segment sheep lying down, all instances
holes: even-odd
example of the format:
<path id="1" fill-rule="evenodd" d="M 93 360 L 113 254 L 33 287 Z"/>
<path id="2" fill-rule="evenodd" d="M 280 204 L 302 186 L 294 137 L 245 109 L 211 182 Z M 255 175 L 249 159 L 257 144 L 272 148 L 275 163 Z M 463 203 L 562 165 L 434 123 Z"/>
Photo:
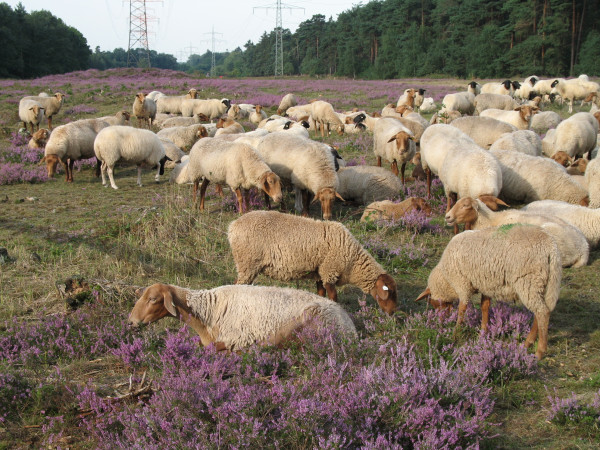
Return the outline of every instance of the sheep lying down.
<path id="1" fill-rule="evenodd" d="M 129 321 L 134 324 L 151 323 L 168 316 L 173 316 L 188 324 L 197 332 L 203 345 L 215 343 L 218 349 L 238 350 L 256 343 L 276 345 L 291 337 L 294 332 L 309 324 L 315 318 L 326 326 L 332 327 L 340 333 L 350 338 L 357 338 L 357 333 L 354 324 L 346 312 L 338 304 L 309 292 L 287 288 L 241 285 L 219 287 L 207 290 L 193 290 L 171 285 L 157 283 L 143 290 L 129 317 Z"/>

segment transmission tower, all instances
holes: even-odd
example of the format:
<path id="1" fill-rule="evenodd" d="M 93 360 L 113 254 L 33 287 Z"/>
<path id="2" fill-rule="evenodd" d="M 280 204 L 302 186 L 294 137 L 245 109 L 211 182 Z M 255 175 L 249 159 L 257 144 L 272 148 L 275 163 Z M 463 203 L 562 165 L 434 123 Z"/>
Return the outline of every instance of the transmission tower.
<path id="1" fill-rule="evenodd" d="M 129 0 L 130 11 L 129 30 L 129 39 L 127 55 L 127 67 L 137 67 L 142 65 L 150 68 L 150 57 L 148 39 L 148 24 L 152 22 L 157 22 L 157 18 L 147 15 L 146 3 L 158 2 L 163 0 Z M 145 51 L 141 59 L 137 51 L 138 47 Z"/>
<path id="2" fill-rule="evenodd" d="M 216 60 L 215 59 L 215 47 L 217 42 L 222 43 L 220 42 L 226 42 L 220 39 L 215 38 L 216 35 L 223 35 L 222 33 L 218 33 L 214 31 L 214 26 L 213 24 L 212 31 L 208 33 L 203 33 L 206 35 L 211 35 L 211 41 L 212 45 L 211 49 L 211 68 L 210 73 L 211 77 L 215 77 Z"/>
<path id="3" fill-rule="evenodd" d="M 291 13 L 293 9 L 300 9 L 305 10 L 305 8 L 294 6 L 295 5 L 282 4 L 281 0 L 276 0 L 276 4 L 274 5 L 254 7 L 253 10 L 258 9 L 276 9 L 276 20 L 275 35 L 276 39 L 275 46 L 275 69 L 274 73 L 275 77 L 283 76 L 283 37 L 282 14 L 282 9 L 287 9 Z"/>

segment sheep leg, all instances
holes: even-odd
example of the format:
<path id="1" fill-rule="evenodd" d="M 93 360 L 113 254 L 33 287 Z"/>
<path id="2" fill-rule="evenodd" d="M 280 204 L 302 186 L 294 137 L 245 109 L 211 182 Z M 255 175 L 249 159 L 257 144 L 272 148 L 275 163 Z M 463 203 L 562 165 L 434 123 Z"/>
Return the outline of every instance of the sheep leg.
<path id="1" fill-rule="evenodd" d="M 137 169 L 137 185 L 140 187 L 142 187 L 142 183 L 141 178 L 142 174 L 142 170 L 141 166 L 138 166 Z"/>
<path id="2" fill-rule="evenodd" d="M 537 359 L 541 360 L 545 354 L 547 350 L 548 333 L 549 317 L 549 312 L 543 312 L 545 313 L 536 314 L 538 325 L 538 344 L 536 354 Z"/>
<path id="3" fill-rule="evenodd" d="M 458 315 L 455 327 L 454 334 L 456 335 L 462 324 L 466 310 L 467 306 L 467 302 L 465 302 L 459 301 L 458 310 Z"/>
<path id="4" fill-rule="evenodd" d="M 425 169 L 425 170 L 427 178 L 427 194 L 428 198 L 431 198 L 431 171 L 429 168 Z"/>
<path id="5" fill-rule="evenodd" d="M 406 162 L 403 162 L 401 166 L 401 181 L 404 187 L 405 183 L 405 172 Z"/>
<path id="6" fill-rule="evenodd" d="M 197 193 L 199 185 L 199 182 L 197 181 L 194 182 L 193 193 L 193 203 L 196 204 L 197 198 Z"/>
<path id="7" fill-rule="evenodd" d="M 73 182 L 73 173 L 74 159 L 69 159 L 68 162 L 68 172 L 67 170 L 68 176 L 68 182 Z"/>
<path id="8" fill-rule="evenodd" d="M 221 197 L 225 196 L 224 195 L 222 187 L 220 184 L 218 184 L 215 186 L 215 190 L 217 194 Z"/>
<path id="9" fill-rule="evenodd" d="M 324 286 L 327 292 L 327 295 L 329 299 L 335 302 L 337 302 L 337 292 L 334 284 L 329 283 L 325 283 Z"/>
<path id="10" fill-rule="evenodd" d="M 303 204 L 302 212 L 302 216 L 304 217 L 308 217 L 309 215 L 309 194 L 308 190 L 304 189 L 302 191 L 302 206 Z"/>
<path id="11" fill-rule="evenodd" d="M 536 314 L 534 318 L 530 332 L 528 335 L 524 344 L 526 348 L 529 348 L 535 341 L 537 337 L 538 331 L 538 319 Z"/>
<path id="12" fill-rule="evenodd" d="M 382 159 L 379 155 L 377 158 L 377 166 L 380 167 L 381 167 L 382 163 Z"/>
<path id="13" fill-rule="evenodd" d="M 268 210 L 271 210 L 270 198 L 268 194 L 265 192 L 263 192 L 265 203 L 267 207 Z"/>
<path id="14" fill-rule="evenodd" d="M 107 187 L 106 179 L 106 175 L 107 169 L 106 163 L 102 162 L 101 167 L 101 171 L 102 185 L 105 187 Z"/>
<path id="15" fill-rule="evenodd" d="M 488 328 L 489 318 L 489 312 L 490 304 L 491 300 L 489 296 L 483 295 L 482 294 L 481 303 L 481 308 L 482 316 L 481 327 L 482 331 L 487 332 Z"/>
<path id="16" fill-rule="evenodd" d="M 245 211 L 248 211 L 250 206 L 250 191 L 247 189 L 245 189 L 244 192 L 244 203 Z"/>
<path id="17" fill-rule="evenodd" d="M 117 190 L 118 188 L 114 182 L 113 169 L 112 167 L 107 167 L 107 171 L 111 186 L 113 189 Z"/>
<path id="18" fill-rule="evenodd" d="M 316 282 L 317 291 L 318 295 L 325 297 L 327 294 L 326 295 L 326 290 L 321 279 Z"/>
<path id="19" fill-rule="evenodd" d="M 397 176 L 399 175 L 398 165 L 396 160 L 394 160 L 391 165 L 391 170 L 394 175 Z"/>
<path id="20" fill-rule="evenodd" d="M 49 116 L 48 119 L 48 126 L 49 130 L 52 130 L 53 129 L 52 124 L 52 116 Z"/>
<path id="21" fill-rule="evenodd" d="M 238 189 L 235 189 L 235 192 L 237 199 L 239 211 L 237 211 L 241 214 L 245 213 L 244 212 L 244 205 L 243 196 L 240 188 L 236 188 Z"/>
<path id="22" fill-rule="evenodd" d="M 159 183 L 160 179 L 161 163 L 158 164 L 157 172 L 155 176 L 155 182 L 158 183 Z"/>
<path id="23" fill-rule="evenodd" d="M 205 194 L 209 183 L 209 180 L 206 178 L 204 178 L 200 190 L 200 211 L 203 211 L 204 209 Z"/>
<path id="24" fill-rule="evenodd" d="M 101 164 L 102 164 L 100 160 L 96 158 L 97 160 L 96 166 L 95 173 L 96 178 L 100 177 L 101 173 Z"/>

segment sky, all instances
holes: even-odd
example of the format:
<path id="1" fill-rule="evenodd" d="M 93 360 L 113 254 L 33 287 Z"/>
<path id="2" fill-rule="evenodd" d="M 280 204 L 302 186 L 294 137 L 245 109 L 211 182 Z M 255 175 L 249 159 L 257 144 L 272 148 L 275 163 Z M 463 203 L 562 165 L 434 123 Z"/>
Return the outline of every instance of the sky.
<path id="1" fill-rule="evenodd" d="M 215 53 L 242 47 L 249 40 L 257 44 L 263 32 L 274 30 L 276 21 L 276 0 L 213 0 L 209 1 L 179 0 L 146 0 L 147 13 L 149 17 L 148 32 L 149 48 L 160 53 L 168 53 L 185 62 L 190 54 L 203 54 L 211 49 L 214 29 Z M 111 51 L 118 47 L 127 49 L 129 41 L 129 0 L 20 0 L 27 12 L 45 9 L 82 33 L 93 52 L 98 45 L 102 51 Z M 282 26 L 294 32 L 299 24 L 317 14 L 323 14 L 327 20 L 331 17 L 335 20 L 338 14 L 362 2 L 303 0 L 283 0 L 282 5 Z M 2 0 L 14 8 L 20 1 Z M 253 9 L 270 5 L 273 9 Z M 296 7 L 287 10 L 286 5 Z"/>

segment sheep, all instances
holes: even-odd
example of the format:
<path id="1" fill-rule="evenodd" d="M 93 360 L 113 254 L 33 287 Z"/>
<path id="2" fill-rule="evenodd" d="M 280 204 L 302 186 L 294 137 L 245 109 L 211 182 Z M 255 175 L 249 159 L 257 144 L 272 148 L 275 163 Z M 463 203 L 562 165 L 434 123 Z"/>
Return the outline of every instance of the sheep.
<path id="1" fill-rule="evenodd" d="M 560 165 L 566 168 L 568 168 L 573 162 L 573 158 L 570 157 L 566 152 L 562 151 L 558 151 L 550 158 Z"/>
<path id="2" fill-rule="evenodd" d="M 398 120 L 393 118 L 382 118 L 376 123 L 374 131 L 374 152 L 377 157 L 377 165 L 381 168 L 382 156 L 391 162 L 391 170 L 396 176 L 401 172 L 402 185 L 406 184 L 404 175 L 406 163 L 412 159 L 416 151 L 413 133 Z M 398 168 L 398 164 L 402 164 L 399 172 Z"/>
<path id="3" fill-rule="evenodd" d="M 114 181 L 113 173 L 115 164 L 119 161 L 137 165 L 138 169 L 137 185 L 141 187 L 141 167 L 143 163 L 153 167 L 158 166 L 155 178 L 157 183 L 164 172 L 164 165 L 168 159 L 163 145 L 158 136 L 150 130 L 119 126 L 109 126 L 100 131 L 94 142 L 94 152 L 97 158 L 101 163 L 102 185 L 107 188 L 105 176 L 107 172 L 110 180 L 111 187 L 116 190 L 118 188 Z"/>
<path id="4" fill-rule="evenodd" d="M 589 208 L 600 208 L 600 159 L 597 157 L 590 161 L 587 165 L 584 178 L 586 183 L 589 194 Z"/>
<path id="5" fill-rule="evenodd" d="M 553 156 L 555 152 L 560 150 L 565 151 L 570 157 L 580 157 L 587 153 L 589 160 L 591 151 L 595 148 L 597 141 L 598 127 L 598 123 L 596 119 L 592 114 L 584 112 L 580 112 L 559 123 L 555 130 L 549 130 L 542 142 L 542 151 L 547 156 Z"/>
<path id="6" fill-rule="evenodd" d="M 171 127 L 160 130 L 157 134 L 158 137 L 162 137 L 172 140 L 181 150 L 187 151 L 200 139 L 209 135 L 205 126 L 197 124 L 185 127 Z"/>
<path id="7" fill-rule="evenodd" d="M 505 80 L 501 83 L 495 82 L 485 83 L 481 89 L 481 93 L 491 93 L 495 94 L 508 95 L 512 96 L 514 93 L 514 88 L 510 80 Z"/>
<path id="8" fill-rule="evenodd" d="M 22 99 L 19 104 L 19 117 L 22 122 L 26 131 L 29 124 L 31 127 L 31 134 L 38 130 L 44 114 L 44 109 L 41 104 L 34 100 Z"/>
<path id="9" fill-rule="evenodd" d="M 448 124 L 457 119 L 463 117 L 459 111 L 453 111 L 441 110 L 438 112 L 433 114 L 430 120 L 430 124 Z"/>
<path id="10" fill-rule="evenodd" d="M 406 214 L 411 211 L 423 211 L 427 214 L 431 214 L 432 211 L 430 206 L 424 199 L 416 197 L 410 197 L 398 203 L 388 200 L 376 201 L 370 204 L 366 207 L 360 220 L 361 222 L 386 220 L 391 221 L 397 221 Z"/>
<path id="11" fill-rule="evenodd" d="M 440 113 L 447 111 L 458 111 L 462 114 L 472 115 L 475 108 L 474 104 L 475 96 L 471 93 L 465 91 L 451 94 L 447 94 L 442 101 L 442 109 Z"/>
<path id="12" fill-rule="evenodd" d="M 421 107 L 424 101 L 424 95 L 426 91 L 426 89 L 420 88 L 416 91 L 414 102 L 414 106 L 420 113 L 421 111 Z"/>
<path id="13" fill-rule="evenodd" d="M 435 112 L 437 109 L 437 107 L 432 97 L 426 97 L 428 98 L 424 98 L 423 102 L 419 108 L 419 112 L 422 113 L 426 113 L 426 114 Z"/>
<path id="14" fill-rule="evenodd" d="M 111 116 L 103 116 L 98 119 L 101 120 L 111 125 L 129 125 L 129 122 L 131 115 L 128 111 L 122 110 Z"/>
<path id="15" fill-rule="evenodd" d="M 331 219 L 333 203 L 336 197 L 342 201 L 345 200 L 337 193 L 338 185 L 338 179 L 335 169 L 335 157 L 331 151 L 331 147 L 325 144 L 313 141 L 302 136 L 288 131 L 275 132 L 261 138 L 256 146 L 259 153 L 274 172 L 278 174 L 281 179 L 289 181 L 302 192 L 302 214 L 308 217 L 309 209 L 309 193 L 313 193 L 315 197 L 312 202 L 320 201 L 323 218 L 327 220 Z"/>
<path id="16" fill-rule="evenodd" d="M 482 321 L 481 325 L 483 330 L 487 330 L 491 296 L 503 301 L 518 300 L 535 315 L 530 332 L 525 341 L 525 347 L 531 347 L 539 333 L 536 357 L 541 360 L 547 351 L 547 333 L 550 314 L 554 309 L 560 293 L 560 286 L 562 275 L 561 260 L 555 241 L 539 228 L 519 224 L 485 230 L 461 233 L 453 238 L 446 247 L 439 262 L 428 277 L 427 289 L 416 299 L 429 298 L 431 303 L 436 303 L 440 305 L 451 303 L 458 298 L 459 302 L 459 310 L 456 327 L 460 327 L 468 304 L 473 294 L 481 292 Z"/>
<path id="17" fill-rule="evenodd" d="M 35 149 L 41 149 L 45 147 L 48 139 L 49 139 L 50 133 L 48 129 L 42 128 L 33 134 L 31 138 L 28 143 L 28 148 Z"/>
<path id="18" fill-rule="evenodd" d="M 549 129 L 556 128 L 562 120 L 561 116 L 557 113 L 553 111 L 541 111 L 534 115 L 531 121 L 530 129 L 539 134 L 545 134 Z"/>
<path id="19" fill-rule="evenodd" d="M 480 117 L 491 117 L 508 123 L 520 130 L 526 130 L 530 128 L 531 120 L 534 114 L 538 113 L 539 109 L 538 107 L 526 105 L 521 105 L 511 111 L 507 111 L 495 109 L 488 109 L 480 113 Z"/>
<path id="20" fill-rule="evenodd" d="M 417 143 L 420 139 L 425 129 L 429 126 L 429 122 L 418 113 L 414 112 L 407 112 L 399 119 L 402 124 L 411 131 Z"/>
<path id="21" fill-rule="evenodd" d="M 173 96 L 159 95 L 155 96 L 156 100 L 157 113 L 161 113 L 182 114 L 182 104 L 185 100 L 197 98 L 197 90 L 193 88 L 188 91 L 187 94 L 179 96 Z M 190 118 L 192 115 L 190 113 Z"/>
<path id="22" fill-rule="evenodd" d="M 188 170 L 189 164 L 189 155 L 185 155 L 181 157 L 181 161 L 174 166 L 170 176 L 169 182 L 173 184 L 190 184 L 194 181 L 190 178 Z"/>
<path id="23" fill-rule="evenodd" d="M 410 89 L 405 89 L 404 92 L 399 98 L 396 105 L 397 107 L 402 106 L 407 106 L 413 108 L 415 107 L 415 99 L 416 93 L 415 89 L 412 89 L 408 88 Z"/>
<path id="24" fill-rule="evenodd" d="M 235 134 L 244 133 L 244 129 L 242 125 L 230 118 L 226 116 L 219 119 L 216 125 L 217 131 L 215 134 L 215 137 L 225 134 Z"/>
<path id="25" fill-rule="evenodd" d="M 483 195 L 497 196 L 500 192 L 503 184 L 501 167 L 495 157 L 480 147 L 468 136 L 458 129 L 448 125 L 439 124 L 430 126 L 423 135 L 421 141 L 421 156 L 424 169 L 429 169 L 428 178 L 428 192 L 430 196 L 430 172 L 438 174 L 443 184 L 447 197 L 447 212 L 450 208 L 452 201 L 467 196 L 476 197 Z M 458 232 L 456 226 L 454 232 Z"/>
<path id="26" fill-rule="evenodd" d="M 497 150 L 508 150 L 517 151 L 532 156 L 541 156 L 542 152 L 542 142 L 539 136 L 534 132 L 530 130 L 520 130 L 513 132 L 504 134 L 491 145 L 489 151 Z"/>
<path id="27" fill-rule="evenodd" d="M 551 85 L 552 89 L 551 93 L 557 93 L 565 100 L 569 100 L 569 113 L 573 113 L 573 104 L 574 100 L 584 100 L 591 92 L 600 92 L 600 86 L 597 82 L 584 81 L 577 79 L 568 80 L 560 79 L 555 79 Z"/>
<path id="28" fill-rule="evenodd" d="M 308 120 L 308 119 L 312 112 L 312 103 L 308 103 L 310 104 L 298 105 L 289 108 L 286 112 L 288 117 L 292 118 L 298 121 L 304 120 Z"/>
<path id="29" fill-rule="evenodd" d="M 555 200 L 541 200 L 530 203 L 520 210 L 537 214 L 541 214 L 553 217 L 557 217 L 577 228 L 582 232 L 591 248 L 596 248 L 600 243 L 600 210 L 599 210 Z"/>
<path id="30" fill-rule="evenodd" d="M 489 206 L 507 205 L 495 197 L 486 196 L 478 199 L 467 197 L 459 200 L 456 204 L 445 216 L 446 223 L 451 226 L 456 226 L 461 223 L 466 223 L 465 228 L 477 230 L 509 224 L 524 223 L 540 226 L 546 232 L 556 241 L 561 257 L 562 267 L 581 267 L 587 264 L 589 256 L 589 245 L 583 233 L 577 228 L 560 219 L 553 216 L 512 209 L 498 212 L 494 212 Z"/>
<path id="31" fill-rule="evenodd" d="M 148 98 L 156 102 L 159 97 L 166 97 L 164 96 L 166 95 L 159 91 L 152 91 L 146 95 L 146 98 Z"/>
<path id="32" fill-rule="evenodd" d="M 22 98 L 25 100 L 33 100 L 39 103 L 44 109 L 44 114 L 48 120 L 48 126 L 49 130 L 53 130 L 52 124 L 52 120 L 53 116 L 59 112 L 64 102 L 66 95 L 59 92 L 57 92 L 52 96 L 29 96 Z"/>
<path id="33" fill-rule="evenodd" d="M 206 188 L 210 182 L 218 184 L 227 184 L 236 194 L 240 213 L 242 213 L 249 207 L 248 190 L 254 187 L 261 189 L 276 202 L 280 202 L 282 198 L 281 185 L 279 176 L 273 172 L 252 146 L 239 142 L 229 142 L 213 138 L 205 138 L 195 144 L 190 152 L 190 161 L 188 169 L 188 175 L 194 183 L 194 201 L 195 203 L 200 179 L 203 179 L 200 191 L 200 211 L 204 210 L 204 204 Z M 242 195 L 244 190 L 246 195 Z"/>
<path id="34" fill-rule="evenodd" d="M 520 105 L 511 96 L 498 94 L 484 93 L 476 96 L 474 102 L 476 114 L 480 115 L 484 111 L 488 109 L 496 109 L 510 111 L 518 107 Z"/>
<path id="35" fill-rule="evenodd" d="M 271 211 L 253 211 L 230 223 L 228 230 L 228 238 L 236 267 L 237 275 L 236 284 L 251 284 L 260 273 L 280 281 L 288 281 L 302 279 L 316 279 L 317 292 L 323 296 L 327 295 L 330 300 L 337 301 L 336 285 L 352 284 L 373 297 L 386 313 L 391 314 L 395 311 L 397 304 L 397 288 L 394 280 L 361 245 L 343 224 L 333 221 L 322 221 Z"/>
<path id="36" fill-rule="evenodd" d="M 551 160 L 543 157 L 533 156 L 510 150 L 496 149 L 490 152 L 498 159 L 502 173 L 502 187 L 501 194 L 504 199 L 510 202 L 518 202 L 527 203 L 538 200 L 549 199 L 564 201 L 585 206 L 589 203 L 588 193 L 566 173 L 565 169 Z"/>
<path id="37" fill-rule="evenodd" d="M 481 92 L 481 87 L 482 87 L 479 83 L 475 81 L 471 81 L 467 86 L 467 92 L 469 92 L 476 96 L 480 94 Z"/>
<path id="38" fill-rule="evenodd" d="M 330 128 L 334 128 L 340 136 L 344 131 L 344 123 L 339 118 L 335 112 L 332 105 L 330 103 L 323 101 L 316 101 L 312 103 L 311 117 L 315 120 L 318 128 L 320 126 L 322 137 L 325 137 L 325 128 L 327 128 L 327 136 L 330 132 Z"/>
<path id="39" fill-rule="evenodd" d="M 337 172 L 339 183 L 337 192 L 347 201 L 353 200 L 365 205 L 371 202 L 381 200 L 394 198 L 398 196 L 402 190 L 402 185 L 397 176 L 388 170 L 380 167 L 368 166 L 353 166 L 349 167 L 341 168 Z"/>
<path id="40" fill-rule="evenodd" d="M 134 102 L 132 108 L 134 117 L 135 115 L 138 122 L 138 126 L 143 123 L 147 125 L 148 128 L 150 128 L 155 117 L 157 109 L 156 104 L 153 100 L 146 98 L 144 93 L 141 92 L 136 94 Z"/>
<path id="41" fill-rule="evenodd" d="M 145 288 L 130 314 L 129 321 L 134 324 L 151 323 L 167 316 L 173 316 L 186 323 L 197 332 L 203 346 L 214 344 L 218 350 L 238 350 L 256 344 L 278 345 L 292 337 L 295 332 L 307 326 L 315 318 L 350 339 L 357 339 L 357 334 L 354 324 L 343 308 L 312 293 L 286 288 L 259 286 L 222 286 L 208 290 L 191 290 L 177 286 L 158 283 Z"/>
<path id="42" fill-rule="evenodd" d="M 181 114 L 185 117 L 191 117 L 199 114 L 203 114 L 211 120 L 211 121 L 217 119 L 228 112 L 231 105 L 230 100 L 226 98 L 219 99 L 209 99 L 205 100 L 197 99 L 187 99 L 182 102 L 181 107 Z"/>
<path id="43" fill-rule="evenodd" d="M 174 143 L 170 139 L 163 137 L 158 136 L 164 148 L 166 156 L 171 160 L 165 163 L 165 168 L 171 169 L 175 167 L 181 160 L 181 158 L 186 154 Z"/>
<path id="44" fill-rule="evenodd" d="M 108 123 L 97 119 L 87 119 L 73 122 L 59 126 L 51 133 L 45 148 L 45 154 L 39 164 L 45 163 L 47 168 L 48 177 L 53 177 L 56 172 L 56 168 L 59 162 L 64 166 L 67 182 L 73 182 L 73 166 L 75 161 L 95 157 L 94 148 L 94 142 L 97 135 L 102 129 L 108 126 Z M 96 169 L 96 176 L 100 175 L 100 164 L 98 161 Z"/>
<path id="45" fill-rule="evenodd" d="M 534 88 L 537 81 L 537 77 L 533 76 L 527 78 L 514 92 L 514 97 L 519 98 L 523 100 L 530 100 L 532 96 L 538 95 Z"/>
<path id="46" fill-rule="evenodd" d="M 493 143 L 507 133 L 511 133 L 518 130 L 515 126 L 505 122 L 489 117 L 465 116 L 452 121 L 450 125 L 460 130 L 472 139 L 481 147 L 485 149 L 489 149 Z"/>
<path id="47" fill-rule="evenodd" d="M 277 114 L 280 115 L 286 115 L 286 112 L 288 108 L 295 106 L 298 104 L 298 100 L 294 94 L 290 93 L 288 93 L 281 100 L 277 110 Z"/>
<path id="48" fill-rule="evenodd" d="M 258 125 L 263 119 L 267 119 L 268 116 L 267 116 L 266 112 L 261 109 L 264 108 L 260 105 L 256 105 L 255 107 L 255 111 L 250 114 L 249 117 L 250 122 L 254 123 Z"/>
<path id="49" fill-rule="evenodd" d="M 172 115 L 174 114 L 157 113 L 153 122 L 154 125 L 160 128 L 162 128 L 162 126 L 165 121 L 178 116 Z"/>
<path id="50" fill-rule="evenodd" d="M 210 121 L 208 117 L 201 113 L 200 113 L 190 117 L 170 117 L 165 120 L 160 124 L 160 128 L 162 129 L 174 127 L 184 127 L 202 123 L 203 122 L 208 122 Z"/>

